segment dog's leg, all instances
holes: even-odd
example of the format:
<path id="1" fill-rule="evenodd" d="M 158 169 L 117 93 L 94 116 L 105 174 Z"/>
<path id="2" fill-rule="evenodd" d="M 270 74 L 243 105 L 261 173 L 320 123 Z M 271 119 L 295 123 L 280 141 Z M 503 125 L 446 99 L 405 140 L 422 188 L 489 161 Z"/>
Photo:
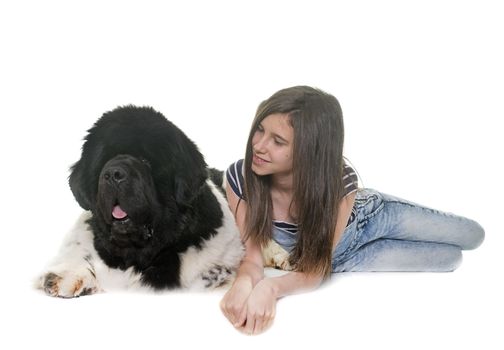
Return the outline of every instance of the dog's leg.
<path id="1" fill-rule="evenodd" d="M 45 291 L 48 295 L 66 298 L 71 298 L 96 293 L 100 290 L 95 269 L 94 263 L 97 258 L 97 254 L 93 244 L 93 236 L 86 222 L 90 216 L 90 212 L 85 212 L 80 216 L 72 230 L 68 234 L 57 256 L 41 276 L 36 280 L 36 287 Z"/>

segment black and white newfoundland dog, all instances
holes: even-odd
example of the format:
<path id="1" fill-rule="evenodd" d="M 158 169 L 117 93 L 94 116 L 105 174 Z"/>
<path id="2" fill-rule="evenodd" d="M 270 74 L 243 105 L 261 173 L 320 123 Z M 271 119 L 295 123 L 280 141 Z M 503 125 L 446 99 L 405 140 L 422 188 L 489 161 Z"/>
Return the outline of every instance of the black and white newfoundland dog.
<path id="1" fill-rule="evenodd" d="M 225 284 L 232 279 L 244 253 L 238 230 L 222 190 L 222 173 L 207 167 L 203 157 L 193 142 L 184 133 L 161 114 L 148 107 L 125 106 L 104 114 L 88 132 L 83 145 L 81 158 L 71 169 L 69 183 L 76 200 L 85 211 L 69 234 L 58 255 L 37 281 L 37 286 L 51 296 L 70 298 L 115 288 L 134 288 L 156 290 L 179 288 L 195 290 L 211 289 Z"/>

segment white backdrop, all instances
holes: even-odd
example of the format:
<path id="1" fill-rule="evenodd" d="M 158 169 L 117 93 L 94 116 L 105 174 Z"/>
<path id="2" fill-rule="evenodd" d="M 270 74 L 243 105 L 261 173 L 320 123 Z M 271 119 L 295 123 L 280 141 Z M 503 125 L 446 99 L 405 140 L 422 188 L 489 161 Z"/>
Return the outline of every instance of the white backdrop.
<path id="1" fill-rule="evenodd" d="M 82 349 L 113 347 L 119 349 L 171 348 L 175 344 L 238 349 L 310 347 L 392 349 L 456 348 L 498 348 L 502 342 L 503 288 L 497 284 L 502 278 L 502 229 L 500 224 L 502 189 L 502 127 L 504 87 L 503 12 L 496 1 L 257 1 L 185 1 L 181 4 L 158 1 L 17 1 L 0 3 L 0 119 L 1 252 L 0 349 L 44 347 Z M 280 88 L 301 84 L 316 86 L 333 94 L 341 101 L 346 125 L 345 153 L 358 170 L 365 185 L 439 209 L 471 217 L 485 226 L 487 237 L 481 248 L 464 254 L 464 262 L 456 272 L 445 274 L 349 274 L 337 277 L 318 291 L 279 300 L 274 328 L 259 337 L 247 337 L 235 331 L 219 312 L 220 293 L 147 295 L 115 292 L 71 300 L 49 298 L 31 288 L 31 280 L 57 250 L 64 234 L 80 212 L 67 185 L 68 167 L 79 158 L 84 133 L 102 113 L 124 104 L 150 105 L 163 113 L 197 143 L 210 165 L 223 169 L 243 155 L 249 127 L 258 103 Z"/>

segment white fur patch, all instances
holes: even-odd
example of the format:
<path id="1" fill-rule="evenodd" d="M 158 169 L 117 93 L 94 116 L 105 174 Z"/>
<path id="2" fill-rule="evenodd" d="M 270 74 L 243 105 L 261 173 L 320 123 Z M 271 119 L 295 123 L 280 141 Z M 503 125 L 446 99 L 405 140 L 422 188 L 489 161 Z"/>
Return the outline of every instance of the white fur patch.
<path id="1" fill-rule="evenodd" d="M 223 225 L 218 229 L 216 234 L 202 244 L 201 249 L 195 247 L 191 247 L 185 252 L 180 254 L 181 262 L 181 283 L 183 287 L 193 289 L 205 289 L 208 282 L 204 277 L 207 272 L 216 267 L 237 267 L 244 255 L 244 249 L 241 240 L 238 228 L 224 196 L 209 179 L 207 183 L 218 200 L 223 212 Z M 233 275 L 235 271 L 230 271 Z"/>
<path id="2" fill-rule="evenodd" d="M 105 290 L 122 289 L 151 289 L 140 284 L 141 274 L 135 273 L 131 267 L 125 271 L 108 267 L 99 256 L 93 245 L 93 234 L 86 222 L 91 216 L 91 212 L 85 211 L 78 219 L 75 225 L 66 236 L 58 254 L 36 281 L 36 287 L 44 290 L 52 296 L 67 297 L 75 297 L 84 294 L 91 294 Z"/>
<path id="3" fill-rule="evenodd" d="M 91 216 L 91 212 L 84 212 L 79 218 L 67 236 L 57 256 L 48 266 L 36 281 L 36 287 L 43 290 L 49 295 L 63 297 L 74 297 L 109 290 L 152 290 L 154 289 L 141 283 L 141 274 L 134 272 L 132 267 L 124 271 L 108 267 L 99 256 L 93 245 L 93 234 L 89 226 L 86 222 Z M 235 271 L 244 255 L 244 251 L 238 230 L 225 198 L 209 179 L 207 183 L 218 200 L 223 212 L 223 224 L 211 238 L 203 242 L 201 249 L 190 247 L 180 255 L 181 262 L 180 275 L 181 286 L 188 289 L 197 290 L 217 287 L 233 278 Z"/>

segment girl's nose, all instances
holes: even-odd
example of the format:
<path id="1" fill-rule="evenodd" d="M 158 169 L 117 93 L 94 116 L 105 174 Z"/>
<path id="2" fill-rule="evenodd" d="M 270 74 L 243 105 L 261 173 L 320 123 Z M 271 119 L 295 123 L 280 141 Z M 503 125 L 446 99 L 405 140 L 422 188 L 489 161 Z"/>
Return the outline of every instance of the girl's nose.
<path id="1" fill-rule="evenodd" d="M 258 140 L 253 146 L 254 151 L 258 153 L 265 153 L 266 151 L 266 143 L 264 138 L 262 138 Z"/>

